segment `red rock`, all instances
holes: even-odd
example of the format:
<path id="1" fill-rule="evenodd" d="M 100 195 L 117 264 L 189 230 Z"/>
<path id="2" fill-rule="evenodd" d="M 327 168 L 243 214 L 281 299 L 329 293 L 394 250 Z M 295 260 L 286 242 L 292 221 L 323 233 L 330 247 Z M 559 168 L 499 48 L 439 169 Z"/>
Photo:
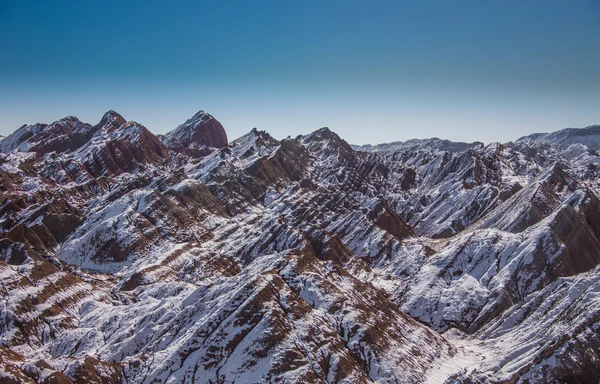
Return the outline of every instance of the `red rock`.
<path id="1" fill-rule="evenodd" d="M 169 148 L 181 152 L 186 152 L 191 149 L 199 149 L 202 147 L 207 147 L 220 148 L 227 147 L 228 141 L 226 133 L 222 125 L 212 116 L 204 111 L 200 111 L 190 119 L 165 135 L 162 142 Z"/>

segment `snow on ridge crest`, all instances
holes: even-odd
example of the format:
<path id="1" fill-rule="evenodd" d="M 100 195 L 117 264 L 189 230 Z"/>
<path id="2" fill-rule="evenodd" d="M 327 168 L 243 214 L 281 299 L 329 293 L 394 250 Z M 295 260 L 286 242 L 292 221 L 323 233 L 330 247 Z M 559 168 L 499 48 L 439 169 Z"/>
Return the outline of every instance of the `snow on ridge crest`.
<path id="1" fill-rule="evenodd" d="M 75 381 L 96 377 L 125 382 L 293 381 L 300 382 L 403 382 L 560 381 L 573 375 L 583 383 L 600 355 L 595 337 L 600 307 L 593 293 L 599 289 L 600 216 L 598 154 L 572 145 L 568 151 L 558 145 L 455 143 L 438 139 L 412 140 L 366 151 L 351 147 L 327 127 L 293 139 L 276 140 L 257 128 L 221 147 L 210 147 L 211 140 L 222 139 L 218 122 L 201 111 L 186 121 L 172 143 L 149 132 L 146 128 L 109 110 L 86 142 L 76 149 L 50 153 L 18 152 L 0 155 L 0 180 L 4 199 L 0 207 L 0 287 L 8 292 L 2 304 L 0 375 L 32 375 L 32 367 Z M 61 134 L 55 149 L 71 148 Z"/>

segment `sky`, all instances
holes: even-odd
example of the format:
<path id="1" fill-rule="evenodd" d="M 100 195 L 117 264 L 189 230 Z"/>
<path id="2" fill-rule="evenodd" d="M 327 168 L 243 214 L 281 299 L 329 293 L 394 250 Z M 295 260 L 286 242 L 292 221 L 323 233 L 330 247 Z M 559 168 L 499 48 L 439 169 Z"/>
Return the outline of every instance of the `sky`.
<path id="1" fill-rule="evenodd" d="M 7 135 L 23 124 L 46 123 L 71 115 L 95 125 L 110 108 L 158 133 L 165 133 L 203 109 L 222 122 L 231 140 L 256 127 L 269 132 L 276 138 L 306 134 L 326 125 L 352 144 L 380 143 L 417 138 L 439 137 L 457 141 L 507 142 L 527 134 L 600 124 L 600 0 L 427 0 L 213 1 L 50 1 L 0 0 L 0 134 Z"/>

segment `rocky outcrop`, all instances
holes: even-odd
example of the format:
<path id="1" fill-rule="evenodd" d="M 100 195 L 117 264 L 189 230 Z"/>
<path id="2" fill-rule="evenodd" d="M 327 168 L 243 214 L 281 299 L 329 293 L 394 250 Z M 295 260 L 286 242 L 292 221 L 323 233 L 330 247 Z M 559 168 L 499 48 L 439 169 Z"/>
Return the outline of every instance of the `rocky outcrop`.
<path id="1" fill-rule="evenodd" d="M 377 226 L 391 234 L 400 240 L 415 235 L 413 229 L 400 217 L 389 206 L 385 200 L 381 199 L 369 210 L 368 218 L 374 222 Z"/>

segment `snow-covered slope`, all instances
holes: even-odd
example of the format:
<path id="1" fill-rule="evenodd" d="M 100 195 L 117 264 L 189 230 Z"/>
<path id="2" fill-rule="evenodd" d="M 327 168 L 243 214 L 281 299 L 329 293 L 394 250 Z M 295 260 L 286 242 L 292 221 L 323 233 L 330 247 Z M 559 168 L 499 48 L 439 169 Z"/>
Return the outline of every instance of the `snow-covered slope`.
<path id="1" fill-rule="evenodd" d="M 110 111 L 94 126 L 69 117 L 49 125 L 24 126 L 0 142 L 0 382 L 202 383 L 317 382 L 329 383 L 510 382 L 589 382 L 600 369 L 600 303 L 596 296 L 600 269 L 600 204 L 596 153 L 591 141 L 566 142 L 560 132 L 507 144 L 455 143 L 440 139 L 418 140 L 374 146 L 352 147 L 327 127 L 294 139 L 277 140 L 257 128 L 229 143 L 221 124 L 203 111 L 164 136 L 155 136 L 142 125 Z"/>
<path id="2" fill-rule="evenodd" d="M 418 150 L 427 148 L 450 152 L 460 152 L 472 148 L 482 147 L 484 143 L 478 142 L 469 143 L 461 142 L 454 142 L 447 140 L 436 138 L 431 138 L 429 139 L 413 139 L 402 142 L 396 142 L 373 145 L 369 144 L 365 145 L 353 145 L 352 148 L 358 151 L 375 152 L 395 151 L 403 149 L 409 149 Z"/>
<path id="3" fill-rule="evenodd" d="M 580 144 L 584 145 L 593 151 L 600 149 L 600 125 L 594 125 L 584 128 L 567 128 L 560 131 L 549 133 L 538 133 L 522 137 L 515 142 L 516 144 L 531 143 L 545 143 L 560 146 L 568 146 L 574 144 Z"/>

